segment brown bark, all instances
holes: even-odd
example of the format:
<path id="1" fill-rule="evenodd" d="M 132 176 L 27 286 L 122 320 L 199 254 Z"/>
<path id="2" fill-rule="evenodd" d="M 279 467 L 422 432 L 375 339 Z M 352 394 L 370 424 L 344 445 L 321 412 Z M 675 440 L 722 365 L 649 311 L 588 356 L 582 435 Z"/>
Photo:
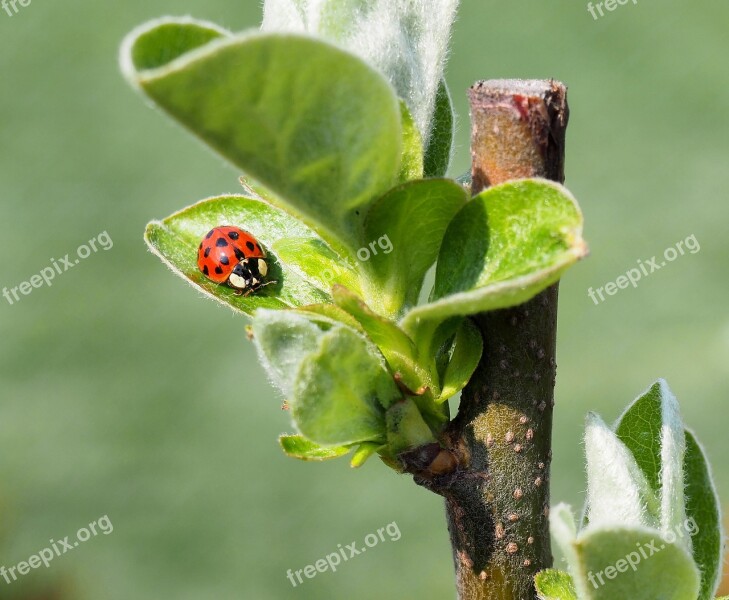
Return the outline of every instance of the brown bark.
<path id="1" fill-rule="evenodd" d="M 548 520 L 553 396 L 556 370 L 555 350 L 558 288 L 557 284 L 521 306 L 478 315 L 475 319 L 483 334 L 484 352 L 481 364 L 463 393 L 459 413 L 448 428 L 448 444 L 463 463 L 456 473 L 436 485 L 438 493 L 444 494 L 455 565 L 458 591 L 460 600 L 531 600 L 536 597 L 532 580 L 537 572 L 552 565 Z M 555 81 L 500 80 L 477 83 L 470 91 L 472 126 L 472 163 L 473 193 L 511 179 L 541 177 L 560 182 L 564 181 L 564 150 L 568 111 L 565 86 Z"/>

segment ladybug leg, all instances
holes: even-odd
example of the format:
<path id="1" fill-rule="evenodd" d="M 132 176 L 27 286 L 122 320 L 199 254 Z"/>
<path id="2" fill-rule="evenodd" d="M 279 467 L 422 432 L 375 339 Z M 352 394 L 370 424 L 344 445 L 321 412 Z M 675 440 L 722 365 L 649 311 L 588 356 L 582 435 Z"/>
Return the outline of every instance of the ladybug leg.
<path id="1" fill-rule="evenodd" d="M 255 289 L 258 290 L 262 288 L 270 285 L 277 284 L 278 282 L 274 280 L 270 281 L 268 281 L 262 284 Z"/>

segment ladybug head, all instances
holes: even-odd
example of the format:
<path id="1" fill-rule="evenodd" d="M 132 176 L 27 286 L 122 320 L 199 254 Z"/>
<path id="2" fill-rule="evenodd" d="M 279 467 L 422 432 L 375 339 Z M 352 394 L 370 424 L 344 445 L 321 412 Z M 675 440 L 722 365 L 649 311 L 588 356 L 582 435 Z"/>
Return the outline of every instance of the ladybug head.
<path id="1" fill-rule="evenodd" d="M 228 281 L 229 286 L 237 290 L 248 292 L 254 291 L 264 285 L 265 278 L 268 273 L 268 267 L 265 259 L 261 258 L 245 258 L 238 263 L 230 274 Z"/>

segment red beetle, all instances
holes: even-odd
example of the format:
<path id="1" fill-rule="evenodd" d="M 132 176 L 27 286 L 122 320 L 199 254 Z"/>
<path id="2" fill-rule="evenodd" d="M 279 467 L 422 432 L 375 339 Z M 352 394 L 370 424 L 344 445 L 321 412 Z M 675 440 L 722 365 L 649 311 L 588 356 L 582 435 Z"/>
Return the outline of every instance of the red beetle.
<path id="1" fill-rule="evenodd" d="M 211 229 L 199 245 L 197 265 L 201 272 L 209 279 L 220 284 L 226 284 L 236 290 L 236 295 L 248 295 L 275 281 L 265 281 L 268 271 L 268 265 L 266 261 L 266 253 L 254 236 L 244 230 L 231 226 L 222 226 Z"/>

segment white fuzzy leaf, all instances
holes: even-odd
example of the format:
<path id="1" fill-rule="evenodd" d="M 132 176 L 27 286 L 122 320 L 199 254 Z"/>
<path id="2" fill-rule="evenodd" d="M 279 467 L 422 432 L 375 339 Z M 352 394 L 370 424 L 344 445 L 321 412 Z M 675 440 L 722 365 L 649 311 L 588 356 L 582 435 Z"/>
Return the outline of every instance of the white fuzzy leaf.
<path id="1" fill-rule="evenodd" d="M 619 438 L 631 452 L 657 497 L 660 498 L 661 510 L 660 529 L 665 534 L 681 530 L 686 519 L 684 485 L 684 460 L 686 449 L 684 427 L 680 414 L 678 402 L 665 380 L 659 380 L 633 402 L 617 422 L 615 430 Z M 687 535 L 681 542 L 690 550 L 690 539 Z"/>
<path id="2" fill-rule="evenodd" d="M 665 381 L 660 381 L 663 399 L 662 406 L 661 450 L 661 526 L 664 533 L 681 530 L 686 519 L 684 488 L 684 473 L 683 466 L 686 449 L 685 433 L 677 399 L 668 387 Z M 689 535 L 681 539 L 689 550 L 691 546 Z"/>
<path id="3" fill-rule="evenodd" d="M 252 327 L 256 349 L 260 360 L 273 384 L 280 389 L 285 398 L 291 398 L 296 375 L 303 359 L 318 348 L 319 341 L 324 332 L 321 326 L 309 316 L 290 311 L 262 309 L 256 312 Z"/>
<path id="4" fill-rule="evenodd" d="M 570 567 L 570 571 L 573 575 L 575 585 L 578 597 L 583 600 L 587 597 L 587 591 L 585 581 L 580 577 L 574 577 L 578 572 L 579 558 L 575 545 L 577 534 L 577 527 L 575 521 L 574 514 L 571 507 L 563 502 L 550 509 L 550 532 L 563 554 L 565 559 Z"/>
<path id="5" fill-rule="evenodd" d="M 323 0 L 265 0 L 262 30 L 304 32 L 321 36 L 360 56 L 384 73 L 408 105 L 422 134 L 425 146 L 429 142 L 435 102 L 446 59 L 451 26 L 455 19 L 458 0 Z"/>
<path id="6" fill-rule="evenodd" d="M 587 464 L 588 494 L 588 516 L 590 527 L 618 525 L 658 528 L 659 504 L 644 475 L 632 454 L 597 414 L 590 413 L 587 418 L 585 439 Z"/>

